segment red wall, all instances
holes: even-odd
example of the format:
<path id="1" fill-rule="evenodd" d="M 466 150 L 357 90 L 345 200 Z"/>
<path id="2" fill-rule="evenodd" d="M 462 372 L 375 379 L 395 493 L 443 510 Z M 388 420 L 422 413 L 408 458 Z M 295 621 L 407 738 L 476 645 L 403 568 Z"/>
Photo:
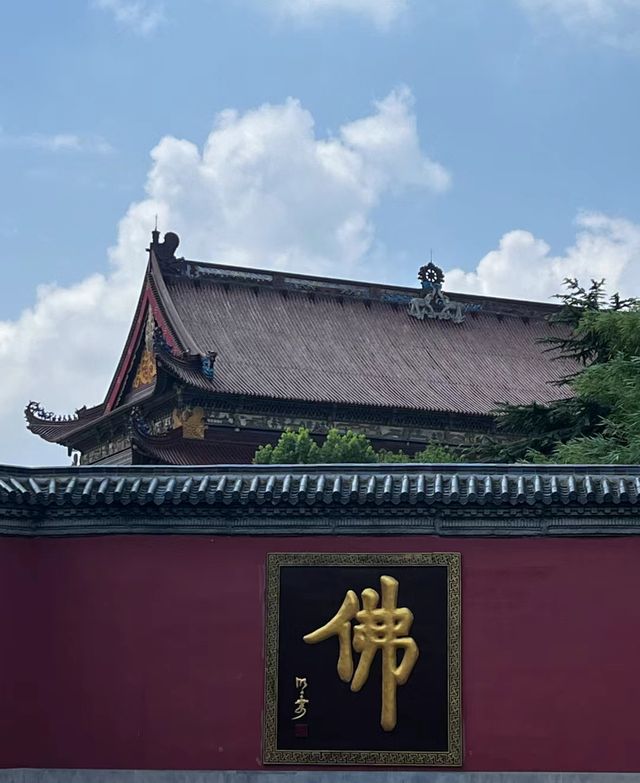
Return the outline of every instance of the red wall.
<path id="1" fill-rule="evenodd" d="M 265 554 L 271 551 L 458 551 L 462 553 L 463 594 L 463 703 L 466 770 L 640 770 L 640 538 L 592 539 L 445 540 L 434 538 L 214 538 L 149 536 L 27 540 L 0 538 L 0 766 L 251 769 L 260 767 L 263 672 L 263 601 Z"/>

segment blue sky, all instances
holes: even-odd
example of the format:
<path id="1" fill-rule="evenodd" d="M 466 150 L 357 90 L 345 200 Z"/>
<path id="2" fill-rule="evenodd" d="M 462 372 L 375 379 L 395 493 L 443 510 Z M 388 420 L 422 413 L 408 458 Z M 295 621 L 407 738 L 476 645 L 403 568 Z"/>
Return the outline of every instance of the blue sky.
<path id="1" fill-rule="evenodd" d="M 23 431 L 21 408 L 32 396 L 63 413 L 100 401 L 121 348 L 145 262 L 145 243 L 156 211 L 163 230 L 178 230 L 185 256 L 411 284 L 432 247 L 452 289 L 546 299 L 566 274 L 605 276 L 626 293 L 637 293 L 640 280 L 640 162 L 640 0 L 169 0 L 61 0 L 55 3 L 23 1 L 2 7 L 3 46 L 0 52 L 0 158 L 3 176 L 0 217 L 5 270 L 0 296 L 0 363 L 8 380 L 0 392 L 3 462 L 66 461 Z"/>

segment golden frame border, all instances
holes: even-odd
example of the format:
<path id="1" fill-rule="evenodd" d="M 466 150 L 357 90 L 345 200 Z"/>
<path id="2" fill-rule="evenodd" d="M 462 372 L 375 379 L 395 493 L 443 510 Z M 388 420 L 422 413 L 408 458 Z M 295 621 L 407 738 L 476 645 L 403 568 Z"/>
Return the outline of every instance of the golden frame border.
<path id="1" fill-rule="evenodd" d="M 266 586 L 265 663 L 263 730 L 263 763 L 286 765 L 363 765 L 451 767 L 462 766 L 461 673 L 461 553 L 289 553 L 279 552 L 267 554 Z M 447 566 L 448 626 L 448 752 L 398 751 L 343 751 L 319 750 L 297 751 L 277 748 L 277 716 L 279 629 L 280 571 L 281 566 L 319 566 Z"/>

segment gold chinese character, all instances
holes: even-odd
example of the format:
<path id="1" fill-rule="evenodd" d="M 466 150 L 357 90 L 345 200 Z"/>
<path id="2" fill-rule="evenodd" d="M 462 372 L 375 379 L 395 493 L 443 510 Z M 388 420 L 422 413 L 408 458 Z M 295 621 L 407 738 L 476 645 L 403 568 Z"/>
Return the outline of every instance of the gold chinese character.
<path id="1" fill-rule="evenodd" d="M 397 722 L 396 686 L 406 683 L 415 665 L 419 652 L 415 639 L 408 636 L 413 620 L 413 613 L 407 608 L 397 608 L 398 580 L 388 576 L 380 576 L 382 600 L 379 608 L 380 597 L 374 589 L 368 587 L 362 591 L 362 610 L 356 594 L 352 589 L 348 591 L 338 612 L 327 624 L 303 637 L 304 641 L 309 644 L 320 642 L 332 636 L 338 636 L 339 650 L 337 669 L 340 679 L 345 682 L 351 681 L 351 691 L 359 692 L 368 679 L 372 662 L 378 649 L 382 651 L 382 695 L 381 726 L 386 731 L 394 730 Z M 360 656 L 354 675 L 351 645 Z M 397 663 L 397 648 L 404 649 L 401 663 Z M 353 641 L 351 642 L 352 619 L 358 622 L 353 628 Z"/>
<path id="2" fill-rule="evenodd" d="M 294 703 L 295 705 L 294 716 L 291 720 L 297 720 L 307 714 L 306 706 L 309 702 L 309 699 L 304 698 L 304 692 L 307 687 L 307 682 L 306 678 L 295 677 L 295 687 L 300 690 L 298 698 Z"/>

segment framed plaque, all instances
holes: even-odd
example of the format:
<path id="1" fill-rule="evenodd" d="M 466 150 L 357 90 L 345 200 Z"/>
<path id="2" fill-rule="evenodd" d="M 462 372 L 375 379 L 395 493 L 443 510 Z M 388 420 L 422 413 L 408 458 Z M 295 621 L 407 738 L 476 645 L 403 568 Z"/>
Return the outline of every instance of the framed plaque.
<path id="1" fill-rule="evenodd" d="M 308 764 L 365 765 L 461 766 L 462 762 L 460 674 L 460 554 L 451 553 L 368 554 L 278 553 L 268 554 L 266 601 L 266 660 L 263 761 L 267 764 L 298 765 Z"/>

